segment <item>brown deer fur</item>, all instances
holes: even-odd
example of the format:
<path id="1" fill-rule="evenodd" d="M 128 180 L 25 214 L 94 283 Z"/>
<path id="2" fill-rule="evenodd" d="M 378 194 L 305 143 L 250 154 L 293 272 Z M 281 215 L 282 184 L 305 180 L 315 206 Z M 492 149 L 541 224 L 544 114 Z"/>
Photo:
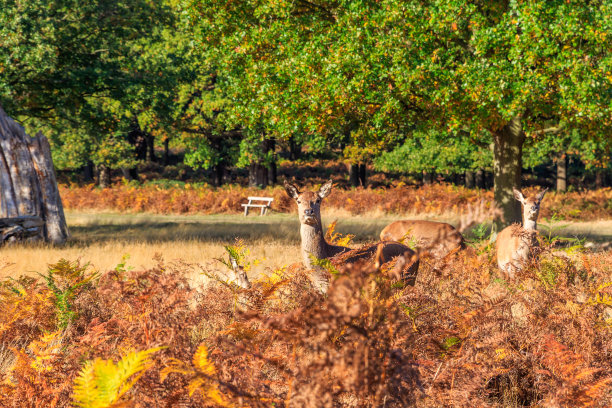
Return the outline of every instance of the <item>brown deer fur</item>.
<path id="1" fill-rule="evenodd" d="M 515 273 L 523 269 L 532 253 L 532 249 L 537 246 L 537 220 L 541 202 L 547 190 L 547 188 L 536 195 L 531 197 L 525 198 L 519 190 L 513 188 L 514 197 L 521 202 L 523 213 L 523 225 L 513 224 L 505 228 L 498 234 L 496 242 L 497 256 L 497 261 L 499 268 L 511 278 L 515 278 Z"/>
<path id="2" fill-rule="evenodd" d="M 390 240 L 406 242 L 409 241 L 415 241 L 416 246 L 421 249 L 431 253 L 434 257 L 439 258 L 443 257 L 456 248 L 463 248 L 465 245 L 463 236 L 457 229 L 448 223 L 420 220 L 400 220 L 390 224 L 383 229 L 380 235 L 381 240 Z"/>

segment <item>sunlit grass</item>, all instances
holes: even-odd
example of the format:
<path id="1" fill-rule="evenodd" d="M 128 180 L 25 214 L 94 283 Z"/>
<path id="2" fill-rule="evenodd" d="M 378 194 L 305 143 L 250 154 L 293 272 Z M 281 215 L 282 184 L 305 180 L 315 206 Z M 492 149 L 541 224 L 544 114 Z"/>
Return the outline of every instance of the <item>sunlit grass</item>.
<path id="1" fill-rule="evenodd" d="M 263 260 L 251 274 L 259 274 L 267 268 L 273 268 L 301 261 L 299 223 L 295 214 L 273 214 L 263 217 L 256 215 L 245 217 L 238 215 L 187 216 L 169 215 L 67 212 L 67 218 L 72 236 L 67 245 L 55 247 L 48 245 L 19 245 L 3 247 L 0 251 L 0 277 L 45 272 L 48 264 L 64 258 L 73 260 L 79 258 L 101 271 L 113 269 L 128 255 L 127 265 L 136 268 L 150 268 L 156 264 L 155 255 L 160 253 L 165 261 L 181 260 L 193 264 L 210 262 L 214 258 L 224 254 L 223 246 L 239 238 L 243 239 L 251 251 L 251 257 Z M 356 234 L 355 243 L 377 240 L 380 232 L 386 224 L 401 218 L 379 214 L 352 216 L 331 210 L 324 212 L 324 228 L 334 220 L 338 220 L 336 230 L 342 234 Z M 576 223 L 560 222 L 567 227 L 555 230 L 555 234 L 566 236 L 585 235 L 603 241 L 612 239 L 612 221 Z M 543 234 L 548 234 L 543 222 L 540 229 Z M 439 219 L 445 221 L 454 222 L 448 219 Z"/>

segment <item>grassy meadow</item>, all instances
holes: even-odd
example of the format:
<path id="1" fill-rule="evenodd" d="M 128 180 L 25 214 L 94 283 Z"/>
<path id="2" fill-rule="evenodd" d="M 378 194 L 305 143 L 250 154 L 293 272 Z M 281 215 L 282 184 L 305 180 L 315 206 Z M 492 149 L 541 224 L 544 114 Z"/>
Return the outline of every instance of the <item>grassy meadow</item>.
<path id="1" fill-rule="evenodd" d="M 208 263 L 214 258 L 224 254 L 223 246 L 233 243 L 236 238 L 243 239 L 253 256 L 262 261 L 251 273 L 257 274 L 271 268 L 301 262 L 299 224 L 296 214 L 273 213 L 264 217 L 255 214 L 247 217 L 232 214 L 200 215 L 120 214 L 122 213 L 67 211 L 67 219 L 71 234 L 71 240 L 65 246 L 34 245 L 16 245 L 3 248 L 0 252 L 0 278 L 45 271 L 49 264 L 63 258 L 71 260 L 79 259 L 102 271 L 111 270 L 124 261 L 132 268 L 147 269 L 156 265 L 155 254 L 160 254 L 165 261 L 180 260 L 191 264 Z M 353 216 L 343 209 L 324 211 L 323 222 L 325 226 L 337 220 L 336 230 L 343 235 L 355 234 L 354 242 L 360 244 L 377 240 L 380 232 L 386 225 L 405 216 L 389 215 L 373 212 Z M 548 223 L 544 219 L 539 226 L 541 234 L 571 238 L 582 238 L 597 244 L 612 242 L 612 220 L 578 222 L 574 221 L 557 221 Z M 430 215 L 419 215 L 410 217 L 449 222 L 456 225 L 459 218 Z M 477 239 L 468 231 L 467 238 Z"/>

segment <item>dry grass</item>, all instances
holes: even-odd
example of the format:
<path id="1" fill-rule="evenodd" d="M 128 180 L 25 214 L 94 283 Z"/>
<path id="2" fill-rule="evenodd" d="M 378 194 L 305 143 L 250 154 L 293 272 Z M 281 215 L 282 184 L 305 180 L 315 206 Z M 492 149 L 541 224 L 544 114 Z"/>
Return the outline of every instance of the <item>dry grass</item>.
<path id="1" fill-rule="evenodd" d="M 33 275 L 37 272 L 44 273 L 47 269 L 48 265 L 62 258 L 71 260 L 80 259 L 84 262 L 90 262 L 95 269 L 103 272 L 115 269 L 118 264 L 122 263 L 124 255 L 130 255 L 126 262 L 126 267 L 137 269 L 149 269 L 156 265 L 155 254 L 161 254 L 164 260 L 168 262 L 179 260 L 195 264 L 202 264 L 209 263 L 214 258 L 223 256 L 225 252 L 223 248 L 228 242 L 175 241 L 159 242 L 130 242 L 123 240 L 113 240 L 84 246 L 53 247 L 49 246 L 17 246 L 3 249 L 0 255 L 0 279 L 10 276 Z M 299 246 L 276 241 L 262 243 L 250 241 L 248 245 L 254 258 L 261 259 L 261 263 L 253 269 L 251 275 L 256 276 L 267 268 L 291 264 L 300 259 Z"/>
<path id="2" fill-rule="evenodd" d="M 156 265 L 155 254 L 162 254 L 165 261 L 170 262 L 178 259 L 195 264 L 205 262 L 224 254 L 223 246 L 233 242 L 235 238 L 242 238 L 250 249 L 252 258 L 262 259 L 262 263 L 253 270 L 251 275 L 256 275 L 268 268 L 290 264 L 301 261 L 300 249 L 299 224 L 295 214 L 274 214 L 266 217 L 252 216 L 245 218 L 238 215 L 187 216 L 173 215 L 96 213 L 68 212 L 67 218 L 72 236 L 71 241 L 64 247 L 44 246 L 15 246 L 2 248 L 0 255 L 0 278 L 24 274 L 33 275 L 37 272 L 45 272 L 49 263 L 62 259 L 81 259 L 101 271 L 113 270 L 122 260 L 124 255 L 130 255 L 126 265 L 138 269 L 149 269 Z M 355 241 L 359 243 L 376 240 L 382 228 L 391 222 L 404 217 L 375 214 L 354 217 L 339 209 L 324 209 L 324 226 L 338 219 L 337 231 L 343 234 L 356 234 Z M 572 223 L 565 222 L 554 224 L 555 235 L 574 236 L 586 236 L 601 241 L 612 241 L 612 221 Z M 456 225 L 457 219 L 439 217 L 434 219 L 450 222 Z M 546 224 L 542 222 L 539 227 L 543 234 L 547 234 Z M 568 225 L 561 230 L 558 225 Z"/>

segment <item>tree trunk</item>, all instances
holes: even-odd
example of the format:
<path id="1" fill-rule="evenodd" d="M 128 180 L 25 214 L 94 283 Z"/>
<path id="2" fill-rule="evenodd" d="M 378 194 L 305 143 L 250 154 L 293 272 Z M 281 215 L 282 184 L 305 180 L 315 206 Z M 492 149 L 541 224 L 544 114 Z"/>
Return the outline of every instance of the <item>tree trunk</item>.
<path id="1" fill-rule="evenodd" d="M 126 167 L 122 167 L 121 170 L 122 176 L 125 180 L 130 181 L 132 180 L 132 177 L 128 168 Z"/>
<path id="2" fill-rule="evenodd" d="M 146 142 L 147 146 L 147 161 L 152 162 L 156 162 L 157 160 L 156 155 L 155 157 L 154 140 L 154 136 L 148 133 L 145 133 Z"/>
<path id="3" fill-rule="evenodd" d="M 271 152 L 272 159 L 268 164 L 268 176 L 267 174 L 268 184 L 273 185 L 277 183 L 277 172 L 276 155 L 275 151 L 276 147 L 276 141 L 274 138 L 264 139 L 264 151 L 267 156 Z"/>
<path id="4" fill-rule="evenodd" d="M 104 165 L 99 165 L 98 168 L 98 178 L 99 176 L 98 185 L 102 188 L 106 188 L 110 186 L 111 184 L 111 170 L 108 166 Z"/>
<path id="5" fill-rule="evenodd" d="M 485 187 L 485 174 L 484 170 L 480 169 L 478 169 L 475 173 L 475 186 L 480 189 L 484 189 Z"/>
<path id="6" fill-rule="evenodd" d="M 474 171 L 466 171 L 465 174 L 465 186 L 468 188 L 474 188 L 475 186 L 475 176 Z"/>
<path id="7" fill-rule="evenodd" d="M 134 146 L 134 150 L 136 154 L 136 158 L 142 161 L 146 161 L 147 153 L 147 142 L 145 133 L 141 129 L 137 119 L 134 118 L 131 123 L 131 128 L 127 135 L 129 143 Z"/>
<path id="8" fill-rule="evenodd" d="M 164 146 L 163 161 L 164 166 L 168 166 L 169 162 L 169 139 L 170 138 L 166 137 L 163 142 Z"/>
<path id="9" fill-rule="evenodd" d="M 598 189 L 605 187 L 605 174 L 604 169 L 596 169 L 595 172 L 595 187 Z"/>
<path id="10" fill-rule="evenodd" d="M 568 161 L 566 153 L 562 153 L 557 157 L 556 166 L 556 192 L 563 192 L 567 190 L 567 171 Z"/>
<path id="11" fill-rule="evenodd" d="M 422 172 L 423 176 L 423 184 L 425 185 L 429 185 L 433 183 L 433 173 L 425 171 Z"/>
<path id="12" fill-rule="evenodd" d="M 501 129 L 493 134 L 494 142 L 494 194 L 496 205 L 501 209 L 503 216 L 503 220 L 496 220 L 497 232 L 502 226 L 516 222 L 520 223 L 522 218 L 520 203 L 514 198 L 512 188 L 521 189 L 522 148 L 525 137 L 522 127 L 521 117 L 517 116 Z"/>
<path id="13" fill-rule="evenodd" d="M 301 152 L 301 145 L 296 142 L 294 137 L 293 136 L 289 138 L 289 160 L 294 161 L 300 158 Z"/>
<path id="14" fill-rule="evenodd" d="M 86 165 L 82 167 L 82 176 L 84 181 L 87 182 L 92 182 L 94 179 L 94 165 L 92 161 L 88 161 Z"/>
<path id="15" fill-rule="evenodd" d="M 263 188 L 267 187 L 268 183 L 268 170 L 266 166 L 260 162 L 251 163 L 249 167 L 249 186 Z"/>
<path id="16" fill-rule="evenodd" d="M 68 237 L 68 231 L 53 167 L 50 148 L 48 140 L 40 133 L 33 137 L 29 137 L 21 126 L 6 114 L 0 106 L 0 218 L 10 218 L 28 216 L 40 218 L 44 224 L 39 233 L 39 237 L 54 243 L 64 243 Z"/>
<path id="17" fill-rule="evenodd" d="M 361 186 L 365 188 L 366 187 L 367 175 L 367 169 L 366 164 L 360 164 L 359 167 L 359 182 Z"/>
<path id="18" fill-rule="evenodd" d="M 277 166 L 276 162 L 273 162 L 269 165 L 268 170 L 268 178 L 269 184 L 273 185 L 277 184 Z"/>
<path id="19" fill-rule="evenodd" d="M 223 178 L 225 170 L 225 166 L 221 163 L 217 164 L 213 167 L 214 174 L 213 172 L 214 179 L 213 182 L 215 186 L 220 187 L 223 183 Z"/>
<path id="20" fill-rule="evenodd" d="M 350 185 L 353 187 L 358 187 L 360 183 L 360 177 L 359 173 L 360 169 L 358 164 L 351 163 L 349 169 L 349 177 Z"/>

